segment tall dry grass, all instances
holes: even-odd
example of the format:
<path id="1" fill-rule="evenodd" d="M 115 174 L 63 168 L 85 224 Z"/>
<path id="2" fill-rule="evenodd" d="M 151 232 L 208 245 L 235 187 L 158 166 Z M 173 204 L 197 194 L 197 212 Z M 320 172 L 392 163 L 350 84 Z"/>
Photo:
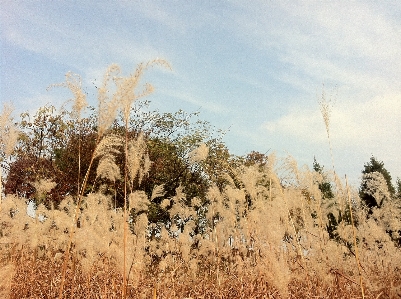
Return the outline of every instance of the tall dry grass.
<path id="1" fill-rule="evenodd" d="M 174 195 L 163 200 L 160 205 L 170 217 L 172 223 L 152 222 L 147 218 L 147 210 L 153 200 L 165 191 L 163 185 L 156 186 L 151 196 L 133 188 L 135 180 L 142 179 L 146 174 L 150 164 L 145 141 L 140 134 L 133 139 L 109 133 L 108 129 L 119 110 L 123 112 L 126 128 L 133 100 L 152 91 L 148 86 L 140 93 L 134 92 L 144 70 L 156 62 L 147 65 L 140 65 L 134 74 L 126 78 L 117 76 L 119 69 L 116 65 L 109 68 L 99 92 L 99 138 L 91 160 L 100 159 L 96 175 L 106 177 L 112 181 L 124 177 L 125 184 L 124 207 L 116 210 L 112 197 L 99 192 L 84 194 L 88 176 L 81 181 L 81 190 L 78 199 L 66 196 L 57 208 L 48 209 L 42 205 L 38 206 L 33 217 L 26 213 L 27 206 L 24 199 L 9 195 L 2 200 L 0 212 L 0 296 L 4 298 L 255 298 L 383 298 L 399 298 L 401 291 L 401 253 L 386 231 L 396 226 L 400 219 L 395 213 L 377 210 L 376 218 L 368 218 L 355 190 L 332 173 L 326 173 L 331 179 L 335 203 L 347 203 L 352 213 L 352 223 L 340 222 L 337 227 L 338 239 L 331 239 L 327 231 L 329 212 L 338 216 L 342 209 L 341 204 L 334 205 L 325 201 L 319 188 L 324 179 L 323 175 L 304 166 L 300 168 L 292 157 L 281 159 L 271 154 L 265 164 L 231 166 L 225 178 L 228 184 L 222 189 L 212 184 L 206 196 L 206 205 L 197 198 L 189 198 L 180 186 Z M 207 158 L 208 150 L 204 144 L 189 154 L 189 164 L 198 163 Z M 124 154 L 124 173 L 120 173 L 116 163 L 116 154 Z M 109 94 L 108 84 L 113 79 L 116 83 L 115 94 Z M 144 211 L 134 219 L 129 212 L 133 209 Z M 48 188 L 41 191 L 45 197 Z"/>
<path id="2" fill-rule="evenodd" d="M 320 193 L 314 182 L 319 179 L 316 174 L 306 169 L 297 169 L 298 180 L 293 185 L 283 188 L 277 175 L 271 167 L 261 170 L 245 167 L 238 170 L 238 176 L 246 182 L 247 187 L 240 188 L 230 185 L 221 193 L 216 187 L 210 189 L 208 195 L 211 203 L 205 216 L 210 224 L 204 234 L 194 235 L 195 222 L 200 221 L 195 198 L 191 206 L 184 205 L 185 195 L 180 189 L 171 200 L 173 204 L 169 212 L 172 218 L 185 221 L 168 226 L 158 223 L 149 223 L 145 213 L 133 224 L 133 233 L 123 233 L 126 222 L 124 211 L 113 209 L 112 199 L 102 194 L 90 194 L 82 198 L 82 210 L 67 264 L 63 297 L 119 297 L 124 286 L 124 273 L 126 273 L 126 296 L 133 298 L 151 295 L 155 287 L 159 298 L 215 298 L 220 295 L 226 298 L 259 298 L 318 297 L 354 298 L 360 296 L 360 276 L 365 283 L 365 298 L 374 298 L 382 293 L 383 298 L 397 298 L 400 288 L 400 251 L 387 235 L 384 227 L 372 220 L 364 221 L 362 216 L 357 214 L 359 226 L 339 225 L 338 230 L 343 242 L 330 239 L 312 215 L 319 209 L 317 198 Z M 9 196 L 2 202 L 2 235 L 1 242 L 2 268 L 12 280 L 2 287 L 9 287 L 11 298 L 43 297 L 52 298 L 57 296 L 62 277 L 61 270 L 68 246 L 70 225 L 74 218 L 75 204 L 71 198 L 66 198 L 58 209 L 50 210 L 39 206 L 34 219 L 25 213 L 26 206 L 21 199 Z M 146 206 L 150 200 L 143 192 L 137 191 L 130 195 L 130 206 Z M 160 231 L 157 236 L 150 237 L 149 230 L 155 228 Z M 354 260 L 359 251 L 360 274 Z M 352 200 L 356 199 L 356 191 L 350 190 Z M 247 199 L 247 193 L 252 195 L 250 205 Z M 335 196 L 347 196 L 339 192 Z M 266 186 L 263 181 L 273 182 Z M 127 249 L 124 256 L 124 242 Z"/>

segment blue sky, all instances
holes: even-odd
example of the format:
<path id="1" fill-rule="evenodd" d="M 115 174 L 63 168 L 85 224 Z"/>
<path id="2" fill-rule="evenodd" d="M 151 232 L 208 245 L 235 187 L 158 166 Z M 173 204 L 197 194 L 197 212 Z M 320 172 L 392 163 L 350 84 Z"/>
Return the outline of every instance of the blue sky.
<path id="1" fill-rule="evenodd" d="M 168 60 L 173 68 L 172 72 L 154 68 L 146 74 L 146 79 L 154 85 L 156 91 L 149 98 L 152 107 L 168 113 L 181 109 L 190 112 L 200 110 L 201 118 L 224 130 L 230 129 L 224 140 L 232 153 L 242 155 L 253 150 L 275 152 L 280 158 L 290 154 L 301 164 L 311 167 L 314 155 L 327 169 L 331 168 L 330 154 L 325 128 L 318 103 L 323 84 L 328 97 L 335 99 L 331 120 L 331 133 L 335 167 L 342 177 L 345 173 L 353 184 L 358 185 L 363 166 L 373 155 L 384 162 L 394 179 L 401 176 L 401 2 L 397 1 L 172 1 L 14 1 L 0 0 L 0 39 L 1 47 L 0 102 L 13 102 L 17 112 L 32 111 L 46 104 L 59 106 L 69 98 L 69 93 L 60 89 L 45 90 L 50 84 L 63 82 L 65 73 L 71 71 L 80 74 L 91 105 L 96 105 L 95 83 L 100 81 L 107 67 L 112 63 L 118 63 L 127 76 L 137 64 L 159 57 Z"/>

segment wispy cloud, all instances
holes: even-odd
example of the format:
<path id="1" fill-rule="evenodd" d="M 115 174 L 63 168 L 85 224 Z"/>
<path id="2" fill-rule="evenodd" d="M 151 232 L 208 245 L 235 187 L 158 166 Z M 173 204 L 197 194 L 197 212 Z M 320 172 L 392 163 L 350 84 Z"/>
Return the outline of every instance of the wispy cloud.
<path id="1" fill-rule="evenodd" d="M 166 9 L 171 5 L 161 1 L 141 1 L 143 0 L 134 2 L 130 1 L 122 1 L 116 2 L 116 5 L 130 15 L 131 18 L 134 19 L 140 16 L 158 23 L 170 29 L 171 30 L 178 31 L 182 33 L 186 31 L 188 24 L 183 18 L 178 16 L 178 11 L 182 12 L 181 9 L 188 5 L 180 5 L 181 10 L 176 10 Z"/>
<path id="2" fill-rule="evenodd" d="M 401 74 L 401 62 L 397 57 L 401 57 L 401 34 L 399 20 L 393 20 L 385 15 L 388 11 L 388 7 L 375 3 L 350 1 L 323 2 L 309 1 L 284 1 L 279 4 L 270 2 L 260 1 L 256 5 L 246 6 L 240 2 L 241 7 L 248 12 L 238 16 L 236 20 L 239 24 L 241 38 L 255 47 L 265 50 L 267 54 L 273 52 L 282 62 L 292 66 L 291 71 L 297 73 L 303 80 L 306 75 L 316 81 L 330 80 L 340 85 L 349 86 L 360 89 L 365 88 L 385 88 L 387 92 L 392 84 L 401 85 L 393 74 Z M 372 86 L 372 82 L 377 83 Z"/>
<path id="3" fill-rule="evenodd" d="M 385 143 L 396 143 L 401 147 L 401 142 L 399 138 L 399 128 L 401 128 L 401 93 L 383 96 L 379 96 L 363 103 L 356 103 L 352 102 L 338 101 L 333 108 L 330 123 L 330 130 L 333 141 L 339 149 L 368 147 L 373 150 L 387 145 Z M 300 105 L 292 107 L 286 114 L 272 121 L 265 122 L 262 126 L 269 134 L 276 134 L 282 136 L 289 136 L 314 145 L 318 145 L 327 141 L 327 136 L 322 116 L 318 108 L 314 109 L 308 109 Z"/>
<path id="4" fill-rule="evenodd" d="M 346 147 L 357 145 L 357 147 L 368 147 L 374 149 L 381 147 L 385 147 L 387 143 L 392 146 L 396 143 L 401 147 L 401 140 L 396 136 L 399 136 L 399 128 L 401 128 L 401 93 L 397 94 L 388 94 L 375 97 L 363 103 L 341 103 L 337 109 L 333 112 L 333 133 L 336 137 L 333 136 L 341 146 Z"/>
<path id="5" fill-rule="evenodd" d="M 9 5 L 3 14 L 7 16 L 3 20 L 2 38 L 8 42 L 26 50 L 45 56 L 55 61 L 61 61 L 81 71 L 86 71 L 86 67 L 104 63 L 109 64 L 113 62 L 132 62 L 136 63 L 152 59 L 160 54 L 150 43 L 146 43 L 141 35 L 139 42 L 127 27 L 109 26 L 108 12 L 95 4 L 92 10 L 96 10 L 99 14 L 92 17 L 91 22 L 81 19 L 79 13 L 74 17 L 63 15 L 58 15 L 56 11 L 47 11 L 45 7 L 28 5 L 24 2 L 19 5 Z"/>
<path id="6" fill-rule="evenodd" d="M 275 120 L 266 122 L 261 126 L 271 135 L 276 135 L 289 138 L 295 138 L 302 141 L 306 141 L 313 144 L 321 144 L 325 139 L 325 131 L 323 126 L 322 128 L 323 122 L 318 111 L 313 111 L 300 107 L 297 109 L 292 109 L 285 115 Z"/>
<path id="7" fill-rule="evenodd" d="M 205 110 L 209 112 L 217 114 L 221 114 L 228 110 L 225 106 L 218 102 L 214 102 L 203 99 L 197 97 L 193 94 L 188 92 L 184 92 L 169 90 L 164 90 L 160 93 L 169 97 L 174 100 L 174 99 L 184 103 L 189 103 L 195 107 L 196 109 Z"/>

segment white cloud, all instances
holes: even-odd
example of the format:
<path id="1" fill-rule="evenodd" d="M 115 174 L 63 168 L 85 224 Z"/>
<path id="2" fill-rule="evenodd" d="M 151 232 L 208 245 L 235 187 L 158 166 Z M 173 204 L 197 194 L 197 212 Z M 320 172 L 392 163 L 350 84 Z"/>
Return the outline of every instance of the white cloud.
<path id="1" fill-rule="evenodd" d="M 395 153 L 394 149 L 401 147 L 401 140 L 399 131 L 401 127 L 401 94 L 393 94 L 395 95 L 378 96 L 363 103 L 338 101 L 333 108 L 330 120 L 330 136 L 334 145 L 340 149 L 348 149 L 353 148 L 357 150 L 364 147 L 368 147 L 372 150 L 387 149 L 388 153 L 392 155 Z M 291 110 L 286 114 L 273 121 L 266 122 L 261 126 L 270 134 L 294 137 L 301 141 L 313 144 L 321 144 L 328 141 L 322 116 L 316 104 L 316 109 L 311 109 L 300 106 L 293 106 Z"/>
<path id="2" fill-rule="evenodd" d="M 135 18 L 139 15 L 146 17 L 146 18 L 159 23 L 173 30 L 183 32 L 185 31 L 188 24 L 181 18 L 177 16 L 179 10 L 167 10 L 164 6 L 166 5 L 162 2 L 154 1 L 150 1 L 124 1 L 116 2 L 116 5 L 120 6 L 120 9 L 130 12 L 131 18 Z M 169 2 L 168 6 L 172 5 Z M 180 9 L 184 8 L 181 5 Z"/>
<path id="3" fill-rule="evenodd" d="M 237 33 L 241 40 L 250 43 L 253 47 L 267 51 L 267 55 L 277 55 L 282 62 L 293 67 L 285 69 L 283 73 L 290 71 L 292 76 L 299 76 L 303 81 L 306 76 L 318 82 L 330 80 L 342 86 L 348 86 L 353 89 L 364 90 L 368 89 L 373 90 L 379 88 L 389 90 L 401 87 L 400 81 L 396 79 L 401 76 L 401 26 L 400 21 L 391 19 L 388 15 L 388 10 L 383 4 L 351 1 L 322 2 L 310 1 L 283 1 L 279 4 L 271 2 L 261 1 L 255 5 L 245 5 L 241 1 L 238 5 L 242 8 L 242 14 L 238 14 L 236 21 L 239 26 L 234 27 L 241 29 Z"/>
<path id="4" fill-rule="evenodd" d="M 326 138 L 323 121 L 321 116 L 318 111 L 311 110 L 300 107 L 294 108 L 285 115 L 273 121 L 265 122 L 262 126 L 270 135 L 275 134 L 273 135 L 281 136 L 294 137 L 300 140 L 305 140 L 311 143 L 321 143 Z"/>
<path id="5" fill-rule="evenodd" d="M 181 91 L 165 90 L 161 90 L 160 93 L 169 97 L 194 105 L 197 109 L 206 110 L 209 112 L 216 113 L 222 113 L 228 109 L 223 105 L 217 102 L 207 101 L 206 100 L 197 98 L 196 96 L 188 92 Z"/>
<path id="6" fill-rule="evenodd" d="M 333 115 L 333 134 L 338 133 L 336 138 L 343 147 L 349 147 L 354 145 L 358 147 L 368 146 L 374 149 L 387 148 L 391 155 L 395 144 L 399 149 L 401 146 L 400 132 L 401 124 L 401 94 L 388 94 L 390 95 L 377 96 L 363 103 L 341 103 Z"/>

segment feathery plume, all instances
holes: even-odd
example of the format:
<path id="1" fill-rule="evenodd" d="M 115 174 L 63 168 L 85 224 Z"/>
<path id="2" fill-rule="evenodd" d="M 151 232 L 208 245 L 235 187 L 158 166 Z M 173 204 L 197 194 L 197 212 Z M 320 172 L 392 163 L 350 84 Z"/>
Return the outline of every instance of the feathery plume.
<path id="1" fill-rule="evenodd" d="M 164 196 L 165 192 L 166 193 L 164 189 L 164 184 L 160 184 L 162 185 L 158 185 L 153 188 L 151 197 L 151 201 L 153 201 L 153 199 Z"/>
<path id="2" fill-rule="evenodd" d="M 58 184 L 53 181 L 48 179 L 40 179 L 32 183 L 33 186 L 36 190 L 36 198 L 38 201 L 38 203 L 42 202 L 46 197 L 47 193 L 48 193 Z"/>
<path id="3" fill-rule="evenodd" d="M 82 89 L 82 80 L 80 75 L 71 72 L 67 72 L 65 76 L 66 80 L 62 83 L 50 85 L 48 89 L 55 87 L 65 87 L 69 89 L 73 94 L 75 98 L 71 99 L 73 101 L 72 112 L 72 116 L 80 120 L 81 114 L 83 109 L 87 107 L 88 104 L 86 100 L 86 96 Z"/>
<path id="4" fill-rule="evenodd" d="M 139 211 L 146 211 L 148 210 L 148 206 L 150 203 L 148 198 L 145 192 L 143 191 L 135 191 L 129 195 L 129 207 L 130 209 L 134 209 L 138 212 Z"/>
<path id="5" fill-rule="evenodd" d="M 100 156 L 106 155 L 109 154 L 119 154 L 120 152 L 117 148 L 122 146 L 123 144 L 123 139 L 120 135 L 110 134 L 101 139 L 101 140 L 98 145 L 97 145 L 93 155 L 94 159 Z"/>
<path id="6" fill-rule="evenodd" d="M 128 173 L 132 182 L 137 178 L 140 184 L 145 174 L 149 171 L 151 162 L 150 161 L 147 150 L 147 146 L 142 133 L 135 139 L 128 142 L 128 148 L 127 159 L 128 169 Z"/>
<path id="7" fill-rule="evenodd" d="M 111 64 L 108 68 L 104 76 L 103 83 L 98 89 L 98 134 L 100 139 L 116 118 L 120 103 L 118 97 L 114 96 L 110 100 L 109 93 L 109 84 L 113 77 L 120 73 L 120 67 L 116 64 Z"/>
<path id="8" fill-rule="evenodd" d="M 201 144 L 201 145 L 189 153 L 189 161 L 191 164 L 200 162 L 206 159 L 208 155 L 209 150 L 208 146 L 204 143 Z"/>
<path id="9" fill-rule="evenodd" d="M 16 126 L 13 122 L 12 116 L 13 108 L 11 104 L 4 104 L 2 112 L 0 115 L 0 150 L 4 153 L 6 158 L 10 156 L 18 140 L 19 132 Z"/>
<path id="10" fill-rule="evenodd" d="M 107 179 L 114 182 L 120 179 L 121 177 L 120 170 L 118 166 L 116 165 L 115 160 L 115 156 L 110 153 L 102 156 L 99 162 L 97 169 L 97 177 L 99 177 Z"/>

